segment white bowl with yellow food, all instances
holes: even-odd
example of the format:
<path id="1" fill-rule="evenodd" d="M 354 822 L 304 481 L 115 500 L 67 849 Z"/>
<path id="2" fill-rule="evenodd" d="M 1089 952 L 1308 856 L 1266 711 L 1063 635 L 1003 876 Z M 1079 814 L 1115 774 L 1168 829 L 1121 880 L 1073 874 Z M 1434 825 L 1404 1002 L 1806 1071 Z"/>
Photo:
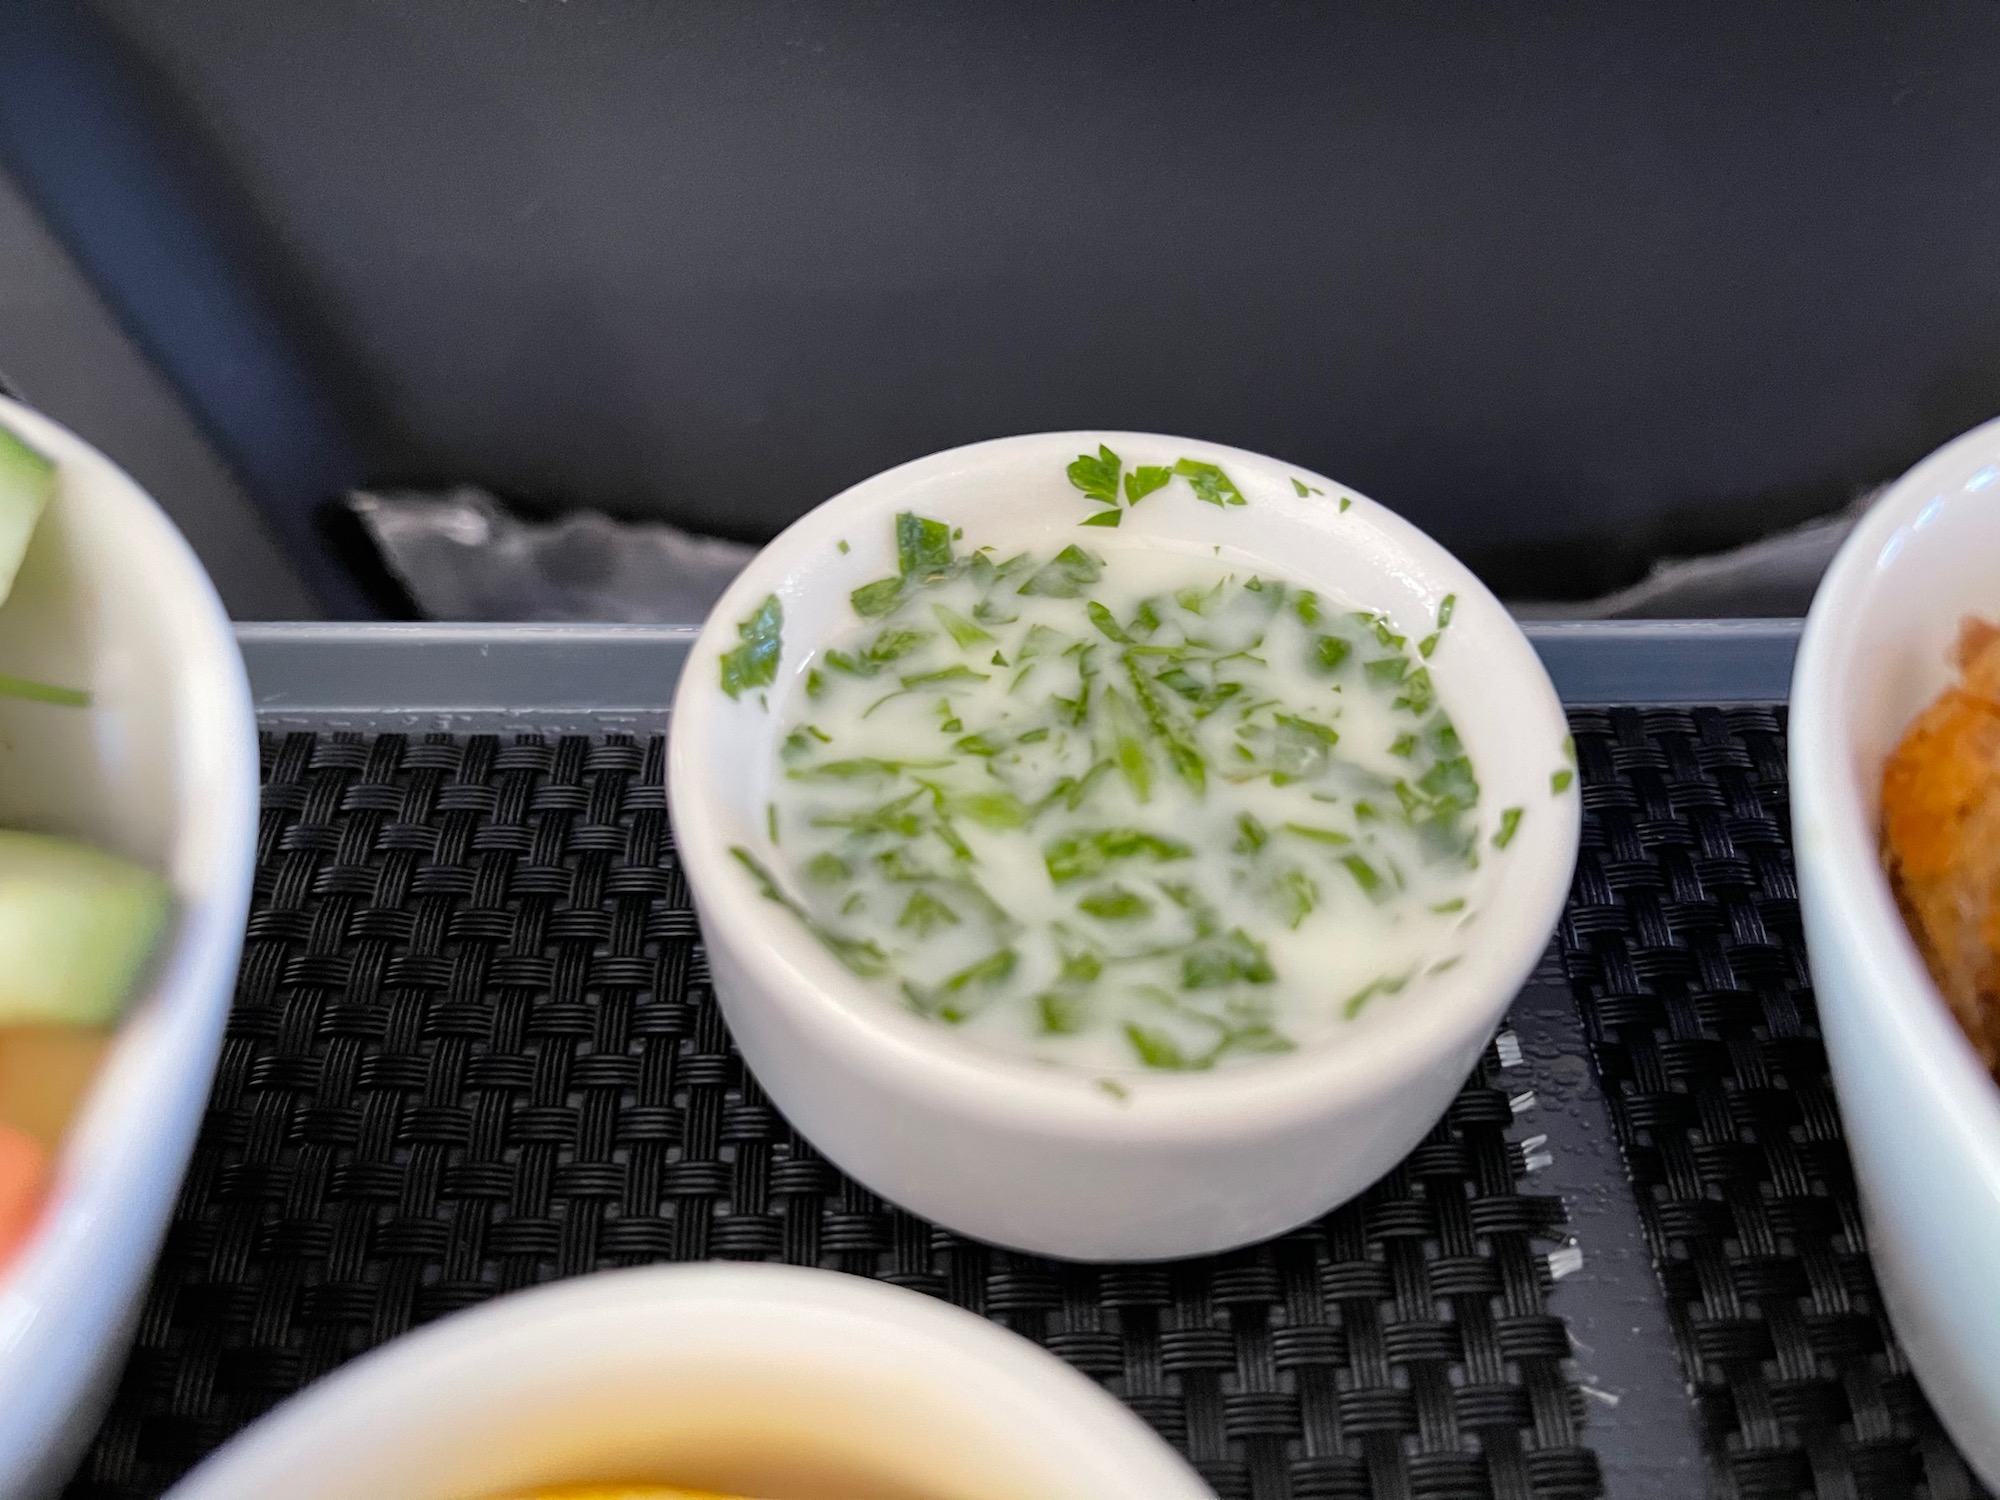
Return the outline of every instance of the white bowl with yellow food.
<path id="1" fill-rule="evenodd" d="M 90 1432 L 122 1358 L 206 1101 L 233 987 L 254 859 L 259 789 L 255 727 L 242 666 L 227 617 L 192 551 L 157 506 L 122 472 L 74 435 L 23 407 L 0 399 L 0 574 L 13 580 L 0 605 L 0 946 L 0 1495 L 34 1497 L 59 1488 Z"/>
<path id="2" fill-rule="evenodd" d="M 1434 1126 L 1542 950 L 1568 888 L 1580 817 L 1563 715 L 1534 649 L 1472 572 L 1405 521 L 1322 475 L 1238 450 L 1157 435 L 1085 432 L 1002 439 L 925 458 L 866 481 L 814 510 L 764 549 L 723 597 L 691 652 L 675 704 L 667 774 L 677 850 L 697 905 L 717 994 L 740 1047 L 774 1102 L 832 1160 L 881 1195 L 951 1228 L 998 1244 L 1081 1259 L 1158 1259 L 1222 1250 L 1292 1228 L 1363 1190 Z"/>
<path id="3" fill-rule="evenodd" d="M 227 1445 L 169 1492 L 174 1500 L 511 1500 L 557 1493 L 657 1499 L 666 1485 L 750 1500 L 1213 1500 L 1212 1492 L 1154 1432 L 1094 1382 L 1019 1336 L 960 1309 L 913 1292 L 828 1271 L 723 1263 L 614 1271 L 512 1295 L 396 1340 L 317 1383 Z"/>
<path id="4" fill-rule="evenodd" d="M 1955 679 L 1955 649 L 1967 618 L 2000 619 L 2000 421 L 1967 433 L 1926 459 L 1889 489 L 1846 541 L 1816 595 L 1795 666 L 1790 715 L 1791 798 L 1800 893 L 1818 1008 L 1865 1214 L 1868 1247 L 1889 1313 L 1919 1378 L 1953 1436 L 1988 1484 L 2000 1485 L 2000 1282 L 1995 1279 L 1993 1246 L 2000 1241 L 2000 1091 L 1957 1021 L 1904 920 L 1882 862 L 1884 769 L 1914 724 L 1950 731 L 1931 710 Z M 1981 965 L 1995 964 L 1991 880 L 1978 869 L 1996 856 L 1978 824 L 2000 782 L 1984 787 L 1951 758 L 1978 746 L 1914 745 L 1901 793 L 1906 815 L 1939 818 L 1982 843 L 1960 875 L 1969 926 L 1988 925 Z M 1961 712 L 1989 761 L 2000 754 L 2000 702 L 1944 704 L 1947 720 Z"/>

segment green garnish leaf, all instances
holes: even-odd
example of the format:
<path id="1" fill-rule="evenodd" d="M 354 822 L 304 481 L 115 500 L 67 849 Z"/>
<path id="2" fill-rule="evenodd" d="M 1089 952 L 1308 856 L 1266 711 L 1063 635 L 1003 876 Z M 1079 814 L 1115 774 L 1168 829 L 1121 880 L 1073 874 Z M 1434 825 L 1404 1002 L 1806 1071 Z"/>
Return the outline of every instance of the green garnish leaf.
<path id="1" fill-rule="evenodd" d="M 1441 638 L 1441 633 L 1434 632 L 1423 639 L 1418 645 L 1419 655 L 1426 660 L 1431 658 Z"/>
<path id="2" fill-rule="evenodd" d="M 801 905 L 788 896 L 751 852 L 741 846 L 732 846 L 730 853 L 748 870 L 764 898 L 787 909 L 848 969 L 861 977 L 876 977 L 888 971 L 890 959 L 874 941 L 852 938 L 815 920 Z"/>
<path id="3" fill-rule="evenodd" d="M 922 888 L 912 892 L 896 922 L 897 928 L 914 930 L 920 939 L 927 939 L 934 931 L 943 926 L 959 924 L 960 918 L 952 908 Z"/>
<path id="4" fill-rule="evenodd" d="M 830 851 L 823 851 L 808 862 L 805 868 L 808 878 L 820 885 L 837 885 L 852 879 L 853 871 L 848 862 Z"/>
<path id="5" fill-rule="evenodd" d="M 1123 1031 L 1140 1062 L 1146 1067 L 1164 1070 L 1190 1070 L 1205 1066 L 1203 1062 L 1189 1060 L 1170 1036 L 1128 1021 L 1123 1025 Z"/>
<path id="6" fill-rule="evenodd" d="M 875 676 L 887 666 L 918 649 L 934 638 L 933 632 L 911 629 L 890 629 L 882 632 L 855 656 L 834 649 L 825 652 L 823 659 L 828 666 L 849 675 L 866 678 Z"/>
<path id="7" fill-rule="evenodd" d="M 1187 844 L 1163 838 L 1139 828 L 1114 828 L 1080 830 L 1044 845 L 1044 860 L 1051 878 L 1057 885 L 1095 877 L 1113 863 L 1124 860 L 1141 859 L 1159 863 L 1191 858 L 1193 851 Z"/>
<path id="8" fill-rule="evenodd" d="M 1102 921 L 1113 922 L 1139 920 L 1150 916 L 1154 904 L 1140 893 L 1115 884 L 1087 894 L 1078 901 L 1078 909 Z"/>
<path id="9" fill-rule="evenodd" d="M 1095 627 L 1109 639 L 1119 644 L 1130 645 L 1135 644 L 1131 636 L 1120 626 L 1110 610 L 1100 603 L 1092 600 L 1087 607 L 1087 615 Z"/>
<path id="10" fill-rule="evenodd" d="M 1567 768 L 1555 771 L 1551 777 L 1551 788 L 1552 794 L 1561 794 L 1569 788 L 1573 781 L 1573 773 Z"/>
<path id="11" fill-rule="evenodd" d="M 840 781 L 874 777 L 893 777 L 908 769 L 928 769 L 949 767 L 953 762 L 946 760 L 899 761 L 869 757 L 858 757 L 822 763 L 818 765 L 787 770 L 786 774 L 789 779 L 809 781 Z"/>
<path id="12" fill-rule="evenodd" d="M 857 615 L 866 618 L 879 618 L 892 612 L 901 601 L 904 584 L 903 579 L 898 577 L 882 579 L 856 589 L 850 594 L 850 602 Z"/>
<path id="13" fill-rule="evenodd" d="M 1321 616 L 1317 594 L 1310 590 L 1300 590 L 1294 599 L 1294 609 L 1301 623 L 1309 627 L 1317 624 Z"/>
<path id="14" fill-rule="evenodd" d="M 91 694 L 87 691 L 68 688 L 0 674 L 0 697 L 9 697 L 71 707 L 89 707 L 92 701 Z"/>
<path id="15" fill-rule="evenodd" d="M 1339 502 L 1339 510 L 1342 514 L 1349 509 L 1352 503 L 1351 498 L 1345 496 L 1341 496 Z"/>
<path id="16" fill-rule="evenodd" d="M 991 674 L 977 672 L 961 663 L 953 666 L 925 673 L 903 676 L 900 680 L 904 689 L 910 690 L 945 686 L 954 683 L 988 681 Z"/>
<path id="17" fill-rule="evenodd" d="M 1446 595 L 1439 605 L 1437 616 L 1437 626 L 1439 631 L 1444 630 L 1450 623 L 1454 613 L 1457 601 L 1455 593 Z"/>
<path id="18" fill-rule="evenodd" d="M 1271 893 L 1278 915 L 1294 931 L 1319 903 L 1321 893 L 1317 884 L 1306 871 L 1297 867 L 1290 867 L 1280 874 L 1271 885 Z"/>
<path id="19" fill-rule="evenodd" d="M 1036 1009 L 1039 1031 L 1046 1035 L 1064 1035 L 1075 1034 L 1083 1029 L 1086 1018 L 1086 1010 L 1081 996 L 1052 991 L 1036 995 L 1034 1002 Z"/>
<path id="20" fill-rule="evenodd" d="M 1517 831 L 1525 810 L 1518 806 L 1505 809 L 1501 814 L 1499 827 L 1492 840 L 1494 847 L 1504 849 L 1511 843 Z"/>
<path id="21" fill-rule="evenodd" d="M 1106 446 L 1100 445 L 1097 455 L 1079 455 L 1065 470 L 1071 483 L 1089 498 L 1115 508 L 1119 503 L 1119 480 L 1123 460 Z"/>
<path id="22" fill-rule="evenodd" d="M 944 605 L 933 603 L 932 612 L 960 649 L 967 649 L 982 643 L 992 642 L 996 639 L 990 632 Z"/>
<path id="23" fill-rule="evenodd" d="M 896 534 L 900 572 L 906 578 L 926 578 L 950 570 L 953 560 L 950 527 L 943 522 L 923 518 L 905 511 L 896 517 Z"/>
<path id="24" fill-rule="evenodd" d="M 1291 483 L 1297 495 L 1302 498 L 1313 492 L 1304 482 L 1293 476 Z"/>
<path id="25" fill-rule="evenodd" d="M 1312 641 L 1312 664 L 1324 672 L 1337 672 L 1355 647 L 1353 643 L 1339 636 L 1313 636 Z"/>
<path id="26" fill-rule="evenodd" d="M 1383 876 L 1361 854 L 1350 854 L 1342 857 L 1340 862 L 1347 869 L 1366 896 L 1372 901 L 1378 903 L 1386 899 L 1391 892 Z"/>
<path id="27" fill-rule="evenodd" d="M 1236 821 L 1238 836 L 1232 847 L 1234 852 L 1244 854 L 1254 854 L 1265 846 L 1269 839 L 1269 832 L 1261 822 L 1248 812 L 1239 813 Z"/>
<path id="28" fill-rule="evenodd" d="M 1133 505 L 1169 483 L 1173 472 L 1169 467 L 1140 465 L 1125 477 L 1124 486 L 1127 503 Z"/>
<path id="29" fill-rule="evenodd" d="M 1217 506 L 1242 505 L 1247 503 L 1238 488 L 1219 466 L 1203 461 L 1182 457 L 1173 466 L 1173 472 L 1187 478 L 1197 498 Z"/>
<path id="30" fill-rule="evenodd" d="M 1344 1017 L 1349 1020 L 1355 1019 L 1367 1003 L 1377 995 L 1393 995 L 1402 991 L 1413 976 L 1414 971 L 1408 971 L 1398 976 L 1386 976 L 1376 979 L 1348 998 L 1344 1003 L 1342 1009 Z"/>
<path id="31" fill-rule="evenodd" d="M 1078 524 L 1083 526 L 1116 527 L 1120 524 L 1123 512 L 1118 510 L 1105 510 L 1094 513 Z"/>
<path id="32" fill-rule="evenodd" d="M 1077 598 L 1102 577 L 1102 563 L 1072 544 L 1066 547 L 1031 576 L 1018 590 L 1019 594 L 1061 598 Z"/>
<path id="33" fill-rule="evenodd" d="M 721 686 L 734 701 L 745 689 L 766 686 L 774 682 L 782 650 L 783 607 L 775 594 L 770 594 L 748 619 L 740 622 L 737 627 L 741 644 L 722 655 L 720 664 Z M 39 691 L 14 691 L 13 696 L 40 697 L 51 691 L 61 693 L 69 690 L 43 688 L 37 684 L 20 684 Z M 44 701 L 73 702 L 74 697 L 57 697 Z M 18 683 L 19 679 L 5 679 L 10 683 Z"/>
<path id="34" fill-rule="evenodd" d="M 1282 831 L 1316 842 L 1335 847 L 1351 845 L 1353 841 L 1352 836 L 1339 830 L 1324 828 L 1292 822 L 1281 824 Z"/>
<path id="35" fill-rule="evenodd" d="M 1234 928 L 1224 937 L 1199 945 L 1183 958 L 1181 984 L 1184 989 L 1198 990 L 1223 987 L 1234 983 L 1271 984 L 1278 978 L 1263 947 L 1240 928 Z"/>

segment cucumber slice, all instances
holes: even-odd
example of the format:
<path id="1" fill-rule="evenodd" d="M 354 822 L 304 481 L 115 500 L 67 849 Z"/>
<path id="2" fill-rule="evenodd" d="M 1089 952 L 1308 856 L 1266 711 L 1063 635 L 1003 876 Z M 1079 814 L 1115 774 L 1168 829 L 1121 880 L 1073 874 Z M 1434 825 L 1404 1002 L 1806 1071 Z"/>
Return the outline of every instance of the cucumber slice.
<path id="1" fill-rule="evenodd" d="M 5 602 L 37 523 L 54 494 L 57 481 L 56 465 L 0 424 L 0 602 Z"/>
<path id="2" fill-rule="evenodd" d="M 151 871 L 70 839 L 0 830 L 0 1023 L 51 1022 L 95 1026 L 115 1021 L 167 920 L 172 900 L 167 883 Z"/>

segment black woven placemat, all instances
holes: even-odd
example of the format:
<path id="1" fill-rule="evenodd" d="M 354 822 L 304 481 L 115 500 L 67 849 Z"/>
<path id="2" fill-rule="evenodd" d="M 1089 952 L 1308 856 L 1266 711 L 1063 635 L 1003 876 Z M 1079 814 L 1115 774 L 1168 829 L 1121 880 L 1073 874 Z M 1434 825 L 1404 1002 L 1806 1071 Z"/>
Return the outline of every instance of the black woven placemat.
<path id="1" fill-rule="evenodd" d="M 115 1404 L 68 1494 L 76 1500 L 150 1496 L 286 1394 L 405 1329 L 512 1289 L 609 1266 L 716 1257 L 781 1260 L 879 1278 L 945 1298 L 1006 1324 L 1099 1379 L 1186 1453 L 1225 1500 L 1554 1500 L 1599 1494 L 1563 1325 L 1544 1305 L 1560 1203 L 1519 1190 L 1525 1166 L 1491 1054 L 1423 1145 L 1361 1200 L 1296 1233 L 1231 1256 L 1153 1266 L 1085 1267 L 999 1251 L 928 1226 L 849 1183 L 788 1129 L 746 1074 L 719 1019 L 666 823 L 660 742 L 290 734 L 264 744 L 265 799 L 253 913 L 217 1085 Z"/>
<path id="2" fill-rule="evenodd" d="M 1982 1493 L 1937 1423 L 1890 1331 L 1875 1285 L 1810 990 L 1790 854 L 1782 710 L 1641 710 L 1573 713 L 1586 819 L 1575 889 L 1559 935 L 1662 1277 L 1719 1494 L 1757 1500 L 1803 1496 L 1951 1500 Z"/>

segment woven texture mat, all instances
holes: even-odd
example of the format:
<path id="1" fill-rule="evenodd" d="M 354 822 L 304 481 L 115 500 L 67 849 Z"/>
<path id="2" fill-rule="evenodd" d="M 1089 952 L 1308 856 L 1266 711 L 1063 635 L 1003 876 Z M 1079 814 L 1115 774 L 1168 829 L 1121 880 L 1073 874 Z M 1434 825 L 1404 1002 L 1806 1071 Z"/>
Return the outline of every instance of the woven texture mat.
<path id="1" fill-rule="evenodd" d="M 1811 997 L 1790 856 L 1782 713 L 1753 709 L 1573 713 L 1586 817 L 1576 887 L 1560 931 L 1568 975 L 1578 997 L 1663 1281 L 1720 1494 L 1760 1500 L 1799 1496 L 1957 1498 L 1982 1494 L 1936 1421 L 1891 1333 L 1876 1290 Z"/>
<path id="2" fill-rule="evenodd" d="M 1525 1165 L 1492 1053 L 1424 1144 L 1363 1199 L 1292 1235 L 1230 1256 L 1155 1266 L 1084 1267 L 998 1251 L 916 1221 L 846 1180 L 790 1131 L 749 1079 L 720 1022 L 666 823 L 660 741 L 295 735 L 264 744 L 265 800 L 253 913 L 218 1082 L 114 1407 L 68 1494 L 76 1500 L 150 1496 L 283 1396 L 403 1330 L 513 1289 L 606 1267 L 720 1257 L 822 1266 L 920 1289 L 1004 1323 L 1100 1380 L 1186 1453 L 1225 1500 L 1589 1498 L 1601 1487 L 1566 1366 L 1567 1330 L 1544 1306 L 1560 1204 L 1519 1190 Z"/>

